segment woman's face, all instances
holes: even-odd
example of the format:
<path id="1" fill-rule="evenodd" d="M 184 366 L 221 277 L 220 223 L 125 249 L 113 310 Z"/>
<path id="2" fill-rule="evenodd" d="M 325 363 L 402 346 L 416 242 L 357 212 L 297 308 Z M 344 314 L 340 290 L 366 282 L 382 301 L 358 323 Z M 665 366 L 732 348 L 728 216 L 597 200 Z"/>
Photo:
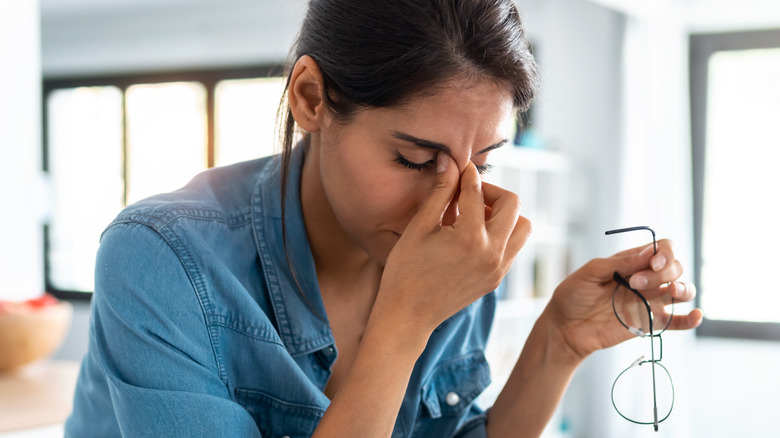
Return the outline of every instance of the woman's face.
<path id="1" fill-rule="evenodd" d="M 514 112 L 511 97 L 507 90 L 489 81 L 454 81 L 435 94 L 419 98 L 401 106 L 360 111 L 349 124 L 332 124 L 320 132 L 319 161 L 322 187 L 336 219 L 348 237 L 381 265 L 430 191 L 436 174 L 437 153 L 448 153 L 462 172 L 470 160 L 482 171 L 488 168 L 490 150 L 505 144 L 506 125 Z M 445 216 L 445 222 L 454 220 L 458 204 L 453 203 Z"/>

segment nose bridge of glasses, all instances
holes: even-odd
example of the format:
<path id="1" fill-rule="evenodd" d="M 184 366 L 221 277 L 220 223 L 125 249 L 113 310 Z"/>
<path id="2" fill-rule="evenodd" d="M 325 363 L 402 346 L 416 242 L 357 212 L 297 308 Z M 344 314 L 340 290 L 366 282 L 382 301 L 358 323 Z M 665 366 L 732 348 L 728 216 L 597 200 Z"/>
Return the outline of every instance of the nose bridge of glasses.
<path id="1" fill-rule="evenodd" d="M 657 362 L 662 361 L 663 355 L 663 340 L 660 333 L 651 336 L 651 342 L 655 342 L 656 338 L 658 341 L 658 345 L 657 349 L 653 344 L 651 347 L 651 351 L 653 355 L 652 361 Z M 659 353 L 658 354 L 658 359 L 655 358 L 655 352 Z"/>

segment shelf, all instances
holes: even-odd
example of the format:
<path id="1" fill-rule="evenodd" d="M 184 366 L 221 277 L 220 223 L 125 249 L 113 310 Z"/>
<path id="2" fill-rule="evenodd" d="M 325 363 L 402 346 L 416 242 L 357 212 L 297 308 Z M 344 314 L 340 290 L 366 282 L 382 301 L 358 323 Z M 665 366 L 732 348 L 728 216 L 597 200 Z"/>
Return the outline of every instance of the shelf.
<path id="1" fill-rule="evenodd" d="M 516 146 L 505 146 L 491 152 L 491 161 L 494 166 L 505 169 L 557 172 L 567 172 L 569 168 L 569 162 L 567 156 L 561 152 L 542 149 L 538 149 Z"/>

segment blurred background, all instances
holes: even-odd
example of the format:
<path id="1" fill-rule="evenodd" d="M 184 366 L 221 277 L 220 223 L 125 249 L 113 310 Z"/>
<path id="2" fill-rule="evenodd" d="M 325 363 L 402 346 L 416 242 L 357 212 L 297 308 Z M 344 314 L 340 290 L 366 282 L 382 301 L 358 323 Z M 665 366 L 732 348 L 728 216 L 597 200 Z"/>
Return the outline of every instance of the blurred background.
<path id="1" fill-rule="evenodd" d="M 659 238 L 671 238 L 686 269 L 684 279 L 697 284 L 706 322 L 693 333 L 664 333 L 664 362 L 674 381 L 675 407 L 658 432 L 622 420 L 612 406 L 610 391 L 616 376 L 641 354 L 648 355 L 649 342 L 640 338 L 591 356 L 578 371 L 545 437 L 719 437 L 780 435 L 774 400 L 780 385 L 780 289 L 769 276 L 779 263 L 780 236 L 773 227 L 780 212 L 780 134 L 780 2 L 771 0 L 523 0 L 519 2 L 541 74 L 542 87 L 539 98 L 509 134 L 516 145 L 496 151 L 490 178 L 518 192 L 536 231 L 504 283 L 489 353 L 494 383 L 479 402 L 489 405 L 519 352 L 527 332 L 559 281 L 586 261 L 649 242 L 649 233 L 605 237 L 607 229 L 639 225 L 651 225 Z M 73 304 L 74 314 L 67 337 L 53 360 L 79 361 L 86 351 L 94 259 L 101 231 L 124 206 L 154 193 L 176 189 L 205 169 L 274 153 L 274 119 L 281 92 L 284 63 L 306 10 L 305 0 L 0 0 L 0 152 L 0 300 L 15 301 L 37 298 L 45 291 Z M 677 305 L 674 313 L 688 312 L 693 305 Z"/>

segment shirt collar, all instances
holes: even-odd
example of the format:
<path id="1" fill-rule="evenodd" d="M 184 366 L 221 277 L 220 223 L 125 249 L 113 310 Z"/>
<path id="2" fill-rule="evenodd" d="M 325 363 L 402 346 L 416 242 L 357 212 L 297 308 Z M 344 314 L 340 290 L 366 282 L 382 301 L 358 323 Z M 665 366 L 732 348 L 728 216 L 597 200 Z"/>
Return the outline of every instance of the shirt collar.
<path id="1" fill-rule="evenodd" d="M 303 219 L 300 196 L 300 184 L 304 155 L 304 145 L 300 144 L 291 151 L 285 207 L 286 251 L 282 235 L 281 192 L 281 156 L 275 156 L 260 174 L 252 200 L 252 210 L 255 241 L 276 319 L 280 336 L 291 355 L 307 354 L 321 349 L 334 343 L 318 284 L 315 267 Z"/>

